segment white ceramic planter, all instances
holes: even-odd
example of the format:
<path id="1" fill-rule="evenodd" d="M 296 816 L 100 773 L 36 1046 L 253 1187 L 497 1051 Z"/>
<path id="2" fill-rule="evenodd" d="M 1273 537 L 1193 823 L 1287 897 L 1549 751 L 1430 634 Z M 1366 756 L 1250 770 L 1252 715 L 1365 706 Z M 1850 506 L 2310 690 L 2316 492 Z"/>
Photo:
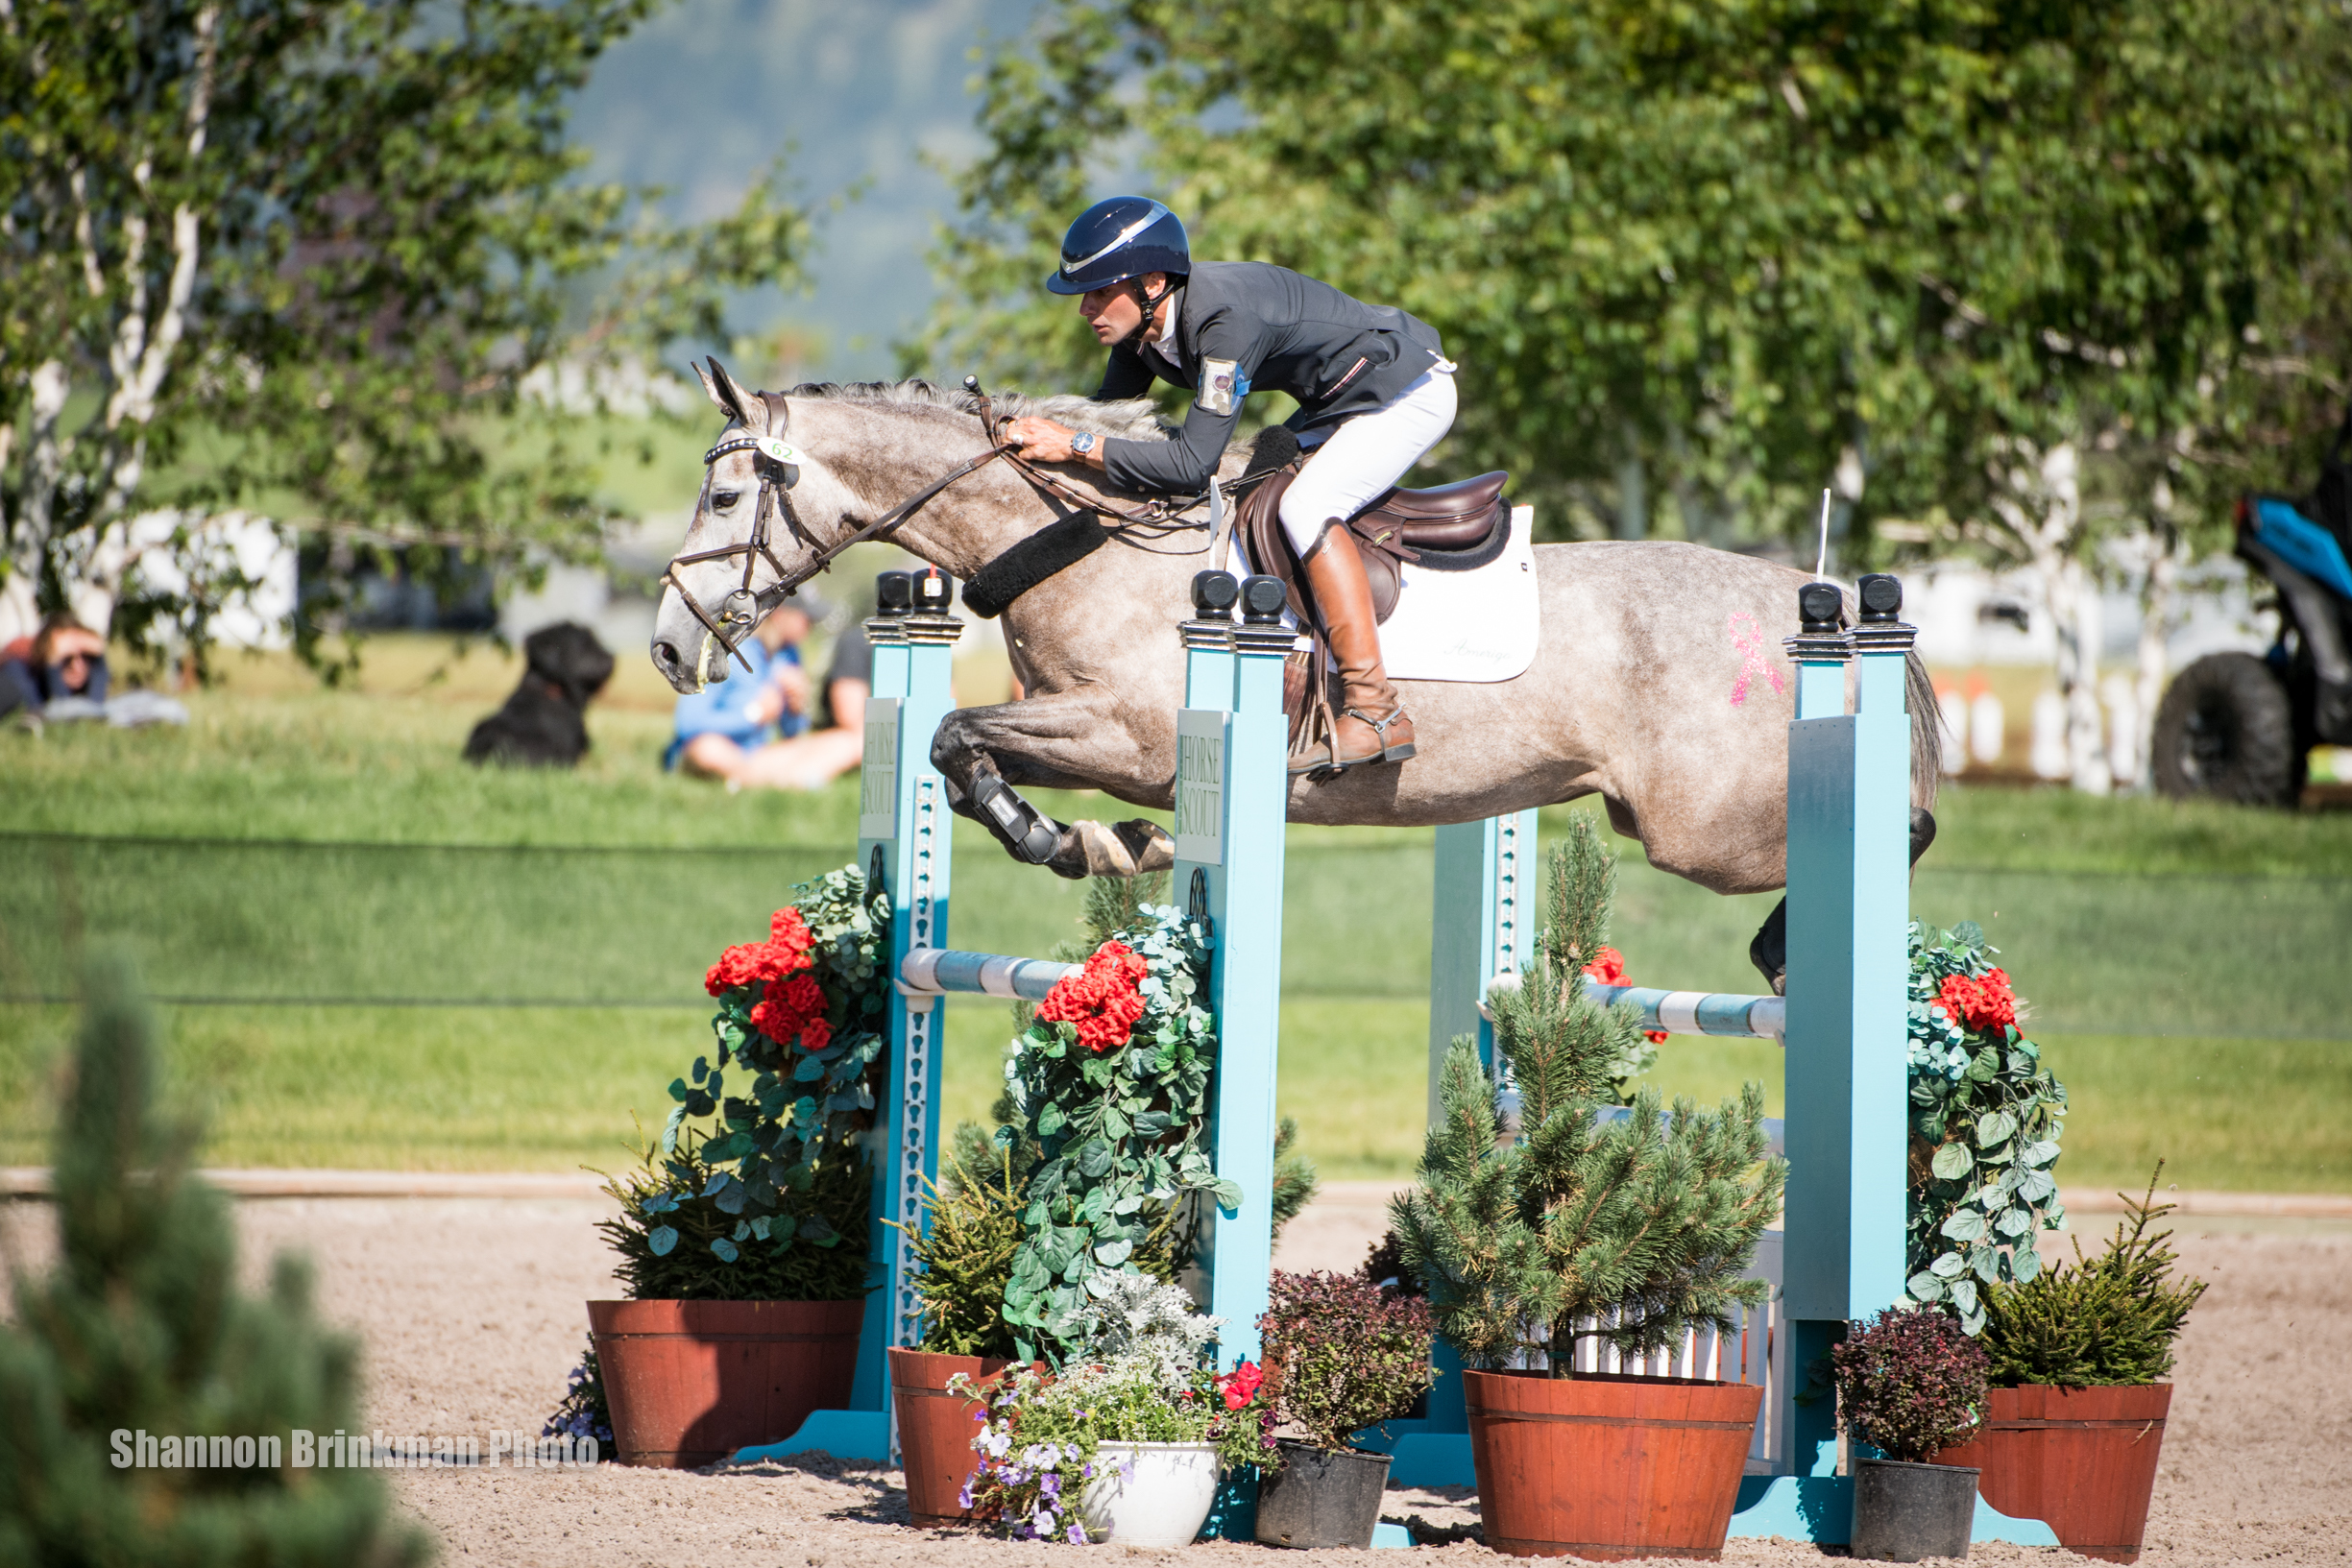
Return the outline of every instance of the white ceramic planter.
<path id="1" fill-rule="evenodd" d="M 1079 1515 L 1092 1539 L 1140 1549 L 1189 1546 L 1197 1537 L 1214 1503 L 1218 1477 L 1217 1454 L 1212 1444 L 1103 1442 L 1096 1454 L 1097 1478 L 1087 1484 L 1079 1499 Z"/>

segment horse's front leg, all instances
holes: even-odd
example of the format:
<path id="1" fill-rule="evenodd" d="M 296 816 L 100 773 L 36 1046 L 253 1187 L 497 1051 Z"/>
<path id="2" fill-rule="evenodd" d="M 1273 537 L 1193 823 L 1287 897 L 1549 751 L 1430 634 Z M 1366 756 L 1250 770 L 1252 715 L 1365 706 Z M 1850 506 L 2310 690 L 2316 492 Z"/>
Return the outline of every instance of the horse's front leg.
<path id="1" fill-rule="evenodd" d="M 1107 700 L 1096 692 L 1080 690 L 949 712 L 934 735 L 931 760 L 946 779 L 952 809 L 985 826 L 1014 858 L 1074 880 L 1092 875 L 1134 876 L 1173 865 L 1173 840 L 1157 825 L 1138 819 L 1108 825 L 1088 821 L 1061 825 L 1023 797 L 1018 786 L 1074 788 L 1101 786 L 1110 778 L 1130 776 L 1120 764 L 1140 762 L 1145 746 L 1119 720 Z"/>

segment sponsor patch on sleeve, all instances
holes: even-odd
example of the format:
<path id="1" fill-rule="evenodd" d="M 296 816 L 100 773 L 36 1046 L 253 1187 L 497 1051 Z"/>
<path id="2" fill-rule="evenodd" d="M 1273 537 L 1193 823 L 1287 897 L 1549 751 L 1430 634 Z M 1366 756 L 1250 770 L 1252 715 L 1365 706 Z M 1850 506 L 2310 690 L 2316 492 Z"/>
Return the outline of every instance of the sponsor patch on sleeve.
<path id="1" fill-rule="evenodd" d="M 1236 412 L 1249 392 L 1249 382 L 1236 361 L 1210 358 L 1203 361 L 1197 406 L 1215 416 L 1229 417 Z"/>

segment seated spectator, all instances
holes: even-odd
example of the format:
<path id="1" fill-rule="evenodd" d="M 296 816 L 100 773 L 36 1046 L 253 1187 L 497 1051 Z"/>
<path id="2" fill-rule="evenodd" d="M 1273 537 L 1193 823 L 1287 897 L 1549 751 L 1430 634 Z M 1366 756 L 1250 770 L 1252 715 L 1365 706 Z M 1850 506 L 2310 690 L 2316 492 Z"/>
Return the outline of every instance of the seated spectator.
<path id="1" fill-rule="evenodd" d="M 806 592 L 771 615 L 744 648 L 758 667 L 766 653 L 768 676 L 747 680 L 739 665 L 728 684 L 678 701 L 678 736 L 669 753 L 691 773 L 725 780 L 730 787 L 817 788 L 861 763 L 865 703 L 871 688 L 871 652 L 860 626 L 853 623 L 837 640 L 821 690 L 812 693 L 797 649 L 820 605 L 812 613 Z M 716 709 L 689 706 L 706 703 L 742 683 L 739 722 L 780 712 L 785 719 L 778 738 L 755 727 L 748 740 L 716 723 Z M 788 676 L 772 675 L 779 664 L 789 669 Z M 818 727 L 809 728 L 812 707 Z M 690 725 L 706 725 L 690 735 Z"/>
<path id="2" fill-rule="evenodd" d="M 36 712 L 53 701 L 69 696 L 103 704 L 109 688 L 105 639 L 66 612 L 49 615 L 34 638 L 18 639 L 0 651 L 0 713 L 25 708 Z"/>

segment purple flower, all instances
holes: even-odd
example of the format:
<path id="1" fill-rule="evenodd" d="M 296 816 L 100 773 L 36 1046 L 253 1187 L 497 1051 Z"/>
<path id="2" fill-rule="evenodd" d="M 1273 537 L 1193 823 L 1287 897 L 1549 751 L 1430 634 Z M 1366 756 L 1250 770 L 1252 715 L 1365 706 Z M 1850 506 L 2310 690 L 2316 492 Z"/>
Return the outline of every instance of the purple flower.
<path id="1" fill-rule="evenodd" d="M 1057 1473 L 1048 1472 L 1040 1478 L 1040 1494 L 1049 1499 L 1057 1497 L 1061 1488 L 1061 1478 Z"/>
<path id="2" fill-rule="evenodd" d="M 1066 1539 L 1073 1545 L 1086 1545 L 1087 1537 L 1081 1525 L 1075 1521 L 1070 1524 Z"/>
<path id="3" fill-rule="evenodd" d="M 1041 1508 L 1033 1515 L 1032 1528 L 1040 1539 L 1054 1532 L 1058 1523 L 1056 1516 L 1050 1510 Z"/>
<path id="4" fill-rule="evenodd" d="M 976 1506 L 969 1481 L 967 1481 L 958 1494 L 958 1505 L 960 1508 L 969 1509 Z"/>
<path id="5" fill-rule="evenodd" d="M 1092 1479 L 1095 1474 L 1095 1468 L 1090 1462 L 1081 1467 L 1081 1479 Z"/>

